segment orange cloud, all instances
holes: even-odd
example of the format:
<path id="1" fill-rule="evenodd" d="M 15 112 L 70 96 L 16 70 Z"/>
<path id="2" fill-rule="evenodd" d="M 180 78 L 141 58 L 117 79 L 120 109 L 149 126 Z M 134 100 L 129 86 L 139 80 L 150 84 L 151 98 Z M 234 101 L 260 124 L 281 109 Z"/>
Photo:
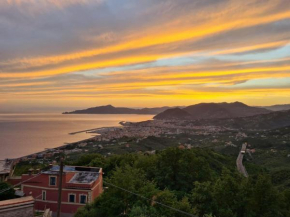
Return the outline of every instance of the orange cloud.
<path id="1" fill-rule="evenodd" d="M 97 23 L 99 17 L 91 15 L 71 13 L 81 5 L 91 6 L 95 1 L 87 0 L 41 1 L 31 0 L 7 0 L 9 10 L 15 8 L 14 12 L 20 11 L 25 18 L 32 16 L 33 20 L 19 18 L 17 13 L 7 14 L 0 10 L 0 18 L 4 17 L 3 33 L 8 40 L 19 35 L 8 32 L 17 25 L 23 33 L 15 43 L 0 43 L 0 48 L 4 57 L 0 60 L 0 97 L 4 99 L 39 99 L 43 97 L 78 100 L 83 97 L 89 100 L 95 97 L 110 99 L 134 99 L 158 101 L 162 99 L 172 102 L 185 102 L 193 98 L 197 100 L 233 100 L 262 97 L 266 95 L 273 100 L 277 97 L 284 100 L 289 93 L 289 89 L 277 85 L 272 90 L 269 86 L 240 88 L 236 84 L 254 80 L 261 83 L 263 79 L 290 78 L 290 57 L 285 54 L 280 57 L 263 59 L 263 52 L 287 46 L 290 41 L 289 21 L 290 17 L 290 7 L 281 7 L 282 0 L 269 1 L 256 7 L 250 7 L 248 3 L 236 0 L 214 2 L 197 10 L 190 4 L 174 8 L 178 3 L 173 0 L 168 1 L 161 17 L 153 13 L 163 8 L 157 3 L 139 11 L 134 16 L 128 13 L 129 20 L 124 14 L 134 4 L 133 0 L 124 10 L 123 4 L 106 5 L 106 1 L 98 1 L 104 4 L 104 25 Z M 258 60 L 232 60 L 234 59 L 222 60 L 217 57 L 236 57 L 247 52 L 260 54 Z M 61 21 L 56 23 L 51 15 L 48 21 L 49 12 L 60 15 Z M 43 9 L 46 13 L 38 13 L 37 8 L 44 4 L 52 4 Z M 90 12 L 88 7 L 80 7 L 81 13 Z M 67 21 L 79 16 L 78 22 Z M 258 1 L 254 0 L 250 2 L 257 6 Z M 33 7 L 20 7 L 25 4 Z M 119 14 L 118 7 L 123 8 Z M 38 48 L 43 42 L 45 46 Z M 144 5 L 150 4 L 145 1 Z M 111 13 L 107 18 L 107 13 Z"/>
<path id="2" fill-rule="evenodd" d="M 128 50 L 145 48 L 153 46 L 178 43 L 189 40 L 195 40 L 235 29 L 238 29 L 275 22 L 281 20 L 290 18 L 290 11 L 283 12 L 264 16 L 259 15 L 266 9 L 262 7 L 262 9 L 258 9 L 255 11 L 249 11 L 249 17 L 245 18 L 245 16 L 232 19 L 229 17 L 225 17 L 206 23 L 200 24 L 195 26 L 191 24 L 176 28 L 160 31 L 154 28 L 146 30 L 146 37 L 137 34 L 128 38 L 134 38 L 123 43 L 96 49 L 81 51 L 75 53 L 63 54 L 59 54 L 54 56 L 17 59 L 2 63 L 3 65 L 10 66 L 16 70 L 18 68 L 26 71 L 30 69 L 30 67 L 42 67 L 40 66 L 59 64 L 55 69 L 49 70 L 40 70 L 33 72 L 19 72 L 8 74 L 10 73 L 4 71 L 0 77 L 29 77 L 33 76 L 37 77 L 60 74 L 92 69 L 118 66 L 135 64 L 150 61 L 155 61 L 161 58 L 166 58 L 183 55 L 190 52 L 182 52 L 151 54 L 142 55 L 142 53 L 138 54 L 135 56 L 123 58 L 121 56 L 116 59 L 107 59 L 101 62 L 93 59 L 87 64 L 86 58 L 100 56 L 107 54 L 119 52 Z M 254 45 L 238 47 L 221 51 L 214 51 L 213 54 L 225 54 L 229 53 L 249 51 L 258 49 L 275 47 L 284 45 L 290 40 L 281 40 L 283 41 L 272 42 L 261 44 L 257 41 Z M 63 66 L 60 64 L 67 61 L 81 61 L 77 64 L 72 62 L 73 66 Z M 15 68 L 13 65 L 19 62 L 21 65 Z M 267 5 L 267 9 L 271 6 Z"/>

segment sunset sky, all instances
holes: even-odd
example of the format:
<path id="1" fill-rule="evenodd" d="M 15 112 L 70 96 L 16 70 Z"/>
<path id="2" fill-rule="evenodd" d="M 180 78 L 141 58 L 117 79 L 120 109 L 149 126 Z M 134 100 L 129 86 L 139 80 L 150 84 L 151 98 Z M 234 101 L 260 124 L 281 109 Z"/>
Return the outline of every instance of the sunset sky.
<path id="1" fill-rule="evenodd" d="M 0 0 L 0 111 L 10 111 L 35 108 L 81 108 L 109 104 L 131 107 L 180 106 L 195 104 L 201 102 L 224 102 L 241 101 L 250 105 L 290 104 L 290 0 L 106 0 Z"/>

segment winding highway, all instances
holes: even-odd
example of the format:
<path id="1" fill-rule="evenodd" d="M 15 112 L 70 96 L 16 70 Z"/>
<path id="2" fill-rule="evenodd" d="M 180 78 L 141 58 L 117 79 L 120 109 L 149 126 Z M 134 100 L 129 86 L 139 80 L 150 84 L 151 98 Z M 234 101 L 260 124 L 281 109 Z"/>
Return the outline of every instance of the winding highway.
<path id="1" fill-rule="evenodd" d="M 240 151 L 236 161 L 238 171 L 246 177 L 248 177 L 248 173 L 247 173 L 246 169 L 243 164 L 243 159 L 244 155 L 246 152 L 247 143 L 244 143 L 242 146 L 241 151 Z"/>

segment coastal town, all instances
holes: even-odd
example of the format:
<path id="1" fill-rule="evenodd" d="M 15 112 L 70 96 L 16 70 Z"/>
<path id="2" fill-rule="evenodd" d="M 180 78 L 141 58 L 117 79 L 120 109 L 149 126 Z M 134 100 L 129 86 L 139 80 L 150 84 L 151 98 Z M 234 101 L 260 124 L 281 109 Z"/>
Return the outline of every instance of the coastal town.
<path id="1" fill-rule="evenodd" d="M 77 133 L 89 133 L 93 136 L 88 139 L 69 144 L 65 144 L 59 147 L 46 149 L 37 153 L 13 159 L 5 159 L 0 161 L 0 180 L 8 182 L 15 186 L 15 193 L 18 198 L 25 198 L 21 203 L 30 203 L 32 199 L 25 196 L 32 195 L 35 199 L 33 203 L 35 207 L 40 210 L 41 215 L 49 217 L 49 213 L 53 213 L 57 210 L 56 206 L 50 206 L 51 208 L 47 211 L 43 205 L 43 201 L 48 197 L 53 201 L 57 201 L 56 196 L 48 196 L 49 194 L 56 195 L 57 190 L 54 187 L 50 193 L 46 189 L 45 184 L 34 188 L 34 184 L 26 181 L 31 178 L 36 181 L 41 182 L 47 178 L 40 179 L 36 177 L 40 176 L 54 177 L 58 176 L 59 169 L 58 165 L 61 159 L 65 158 L 66 162 L 75 162 L 80 156 L 88 154 L 97 153 L 106 157 L 119 154 L 134 153 L 142 155 L 154 155 L 157 151 L 162 150 L 168 147 L 178 147 L 179 149 L 208 148 L 223 154 L 237 156 L 237 170 L 246 177 L 249 175 L 243 162 L 260 163 L 267 165 L 267 159 L 290 161 L 290 148 L 286 148 L 290 140 L 290 128 L 285 128 L 267 131 L 263 130 L 244 130 L 213 126 L 197 126 L 186 121 L 176 120 L 164 121 L 166 120 L 152 120 L 142 122 L 120 122 L 120 127 L 110 127 L 95 129 L 84 130 L 79 132 L 72 132 L 72 136 Z M 91 178 L 96 177 L 93 182 L 87 182 L 88 189 L 81 194 L 77 194 L 83 187 L 76 192 L 69 190 L 68 198 L 69 202 L 64 202 L 63 209 L 66 213 L 83 206 L 88 202 L 93 201 L 102 191 L 102 187 L 98 188 L 97 194 L 93 193 L 94 185 L 101 182 L 102 169 L 84 168 L 71 166 L 65 168 L 68 177 L 66 186 L 72 186 L 73 180 L 78 180 L 80 183 L 85 184 L 86 177 Z M 34 191 L 32 190 L 42 188 L 46 193 L 42 191 Z M 48 187 L 54 186 L 55 178 Z M 78 178 L 76 174 L 77 174 L 84 178 Z M 30 190 L 25 190 L 25 185 Z M 1 203 L 0 205 L 0 217 L 1 215 Z M 92 174 L 87 172 L 92 170 Z"/>
<path id="2" fill-rule="evenodd" d="M 0 0 L 0 217 L 290 217 L 290 0 L 80 0 Z"/>
<path id="3" fill-rule="evenodd" d="M 86 130 L 70 133 L 73 135 L 77 133 L 89 133 L 93 135 L 93 137 L 82 141 L 63 145 L 59 147 L 46 149 L 37 153 L 13 159 L 8 159 L 12 162 L 16 163 L 26 161 L 35 160 L 39 163 L 43 163 L 50 159 L 54 158 L 62 153 L 68 155 L 73 153 L 86 152 L 93 148 L 98 149 L 102 149 L 106 146 L 120 145 L 119 146 L 125 145 L 128 149 L 130 145 L 122 140 L 125 138 L 134 138 L 137 143 L 149 137 L 154 137 L 175 138 L 179 135 L 184 134 L 194 136 L 200 136 L 215 135 L 227 131 L 234 130 L 221 127 L 209 126 L 204 126 L 184 125 L 184 121 L 173 121 L 153 120 L 155 121 L 135 122 L 137 123 L 127 122 L 120 122 L 121 127 L 109 127 L 90 130 Z M 238 132 L 235 138 L 242 138 L 247 136 L 243 133 Z M 216 139 L 214 142 L 218 142 Z"/>
<path id="4" fill-rule="evenodd" d="M 205 147 L 212 148 L 219 151 L 229 153 L 237 153 L 243 142 L 249 141 L 253 140 L 248 149 L 248 153 L 255 153 L 255 140 L 262 140 L 268 141 L 272 139 L 277 143 L 282 144 L 288 143 L 290 138 L 289 133 L 283 135 L 279 135 L 279 130 L 275 130 L 277 135 L 267 135 L 266 131 L 244 131 L 222 127 L 210 126 L 196 126 L 186 123 L 186 121 L 175 121 L 154 120 L 148 121 L 132 123 L 133 122 L 120 122 L 120 127 L 109 127 L 85 131 L 80 132 L 93 134 L 91 138 L 77 142 L 63 145 L 59 147 L 46 149 L 37 153 L 13 159 L 5 159 L 6 163 L 2 163 L 2 171 L 10 171 L 9 167 L 16 167 L 16 173 L 18 167 L 15 165 L 20 165 L 28 162 L 43 165 L 48 165 L 52 163 L 56 163 L 63 154 L 68 159 L 73 159 L 82 154 L 89 153 L 99 153 L 106 156 L 113 154 L 137 152 L 140 153 L 153 153 L 157 150 L 161 150 L 165 147 L 174 146 L 178 146 L 187 148 L 198 147 Z M 269 150 L 272 152 L 278 152 L 274 147 Z M 290 158 L 289 153 L 285 153 Z"/>
<path id="5" fill-rule="evenodd" d="M 102 154 L 107 155 L 113 154 L 113 152 L 103 152 L 106 150 L 113 149 L 117 147 L 120 149 L 126 149 L 130 152 L 134 151 L 134 147 L 136 148 L 135 152 L 142 151 L 151 151 L 155 148 L 148 147 L 149 150 L 142 149 L 138 151 L 138 144 L 142 145 L 142 142 L 151 138 L 156 138 L 173 141 L 178 145 L 184 145 L 187 147 L 218 147 L 220 146 L 236 148 L 241 145 L 240 142 L 253 138 L 265 140 L 270 138 L 266 131 L 248 130 L 242 130 L 213 126 L 196 126 L 185 121 L 181 121 L 149 120 L 151 121 L 138 122 L 134 123 L 130 122 L 120 122 L 120 127 L 109 127 L 90 130 L 84 130 L 78 133 L 88 133 L 93 134 L 91 138 L 81 141 L 63 145 L 59 147 L 46 149 L 37 153 L 13 159 L 6 159 L 10 162 L 16 163 L 34 160 L 39 164 L 52 163 L 51 160 L 59 159 L 58 158 L 60 154 L 64 154 L 69 157 L 73 155 L 84 153 L 99 152 Z M 283 136 L 276 135 L 271 136 L 279 142 L 285 144 L 289 141 L 290 137 L 287 133 Z M 276 130 L 277 134 L 280 130 Z M 270 150 L 275 151 L 275 149 Z"/>

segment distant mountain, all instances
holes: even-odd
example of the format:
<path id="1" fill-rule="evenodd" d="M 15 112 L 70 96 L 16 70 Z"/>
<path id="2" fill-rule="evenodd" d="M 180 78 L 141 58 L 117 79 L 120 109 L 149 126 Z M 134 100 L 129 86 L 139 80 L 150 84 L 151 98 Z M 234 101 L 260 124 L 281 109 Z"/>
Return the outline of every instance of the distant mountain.
<path id="1" fill-rule="evenodd" d="M 154 119 L 186 119 L 191 118 L 191 115 L 189 113 L 182 109 L 178 108 L 175 108 L 171 109 L 167 109 L 166 111 L 162 112 L 154 117 Z"/>
<path id="2" fill-rule="evenodd" d="M 102 106 L 90 108 L 82 110 L 78 110 L 70 112 L 65 112 L 62 114 L 152 114 L 152 115 L 160 113 L 168 109 L 170 109 L 170 107 L 165 107 L 149 108 L 135 109 L 123 107 L 115 107 L 111 105 L 106 105 L 108 106 Z"/>
<path id="3" fill-rule="evenodd" d="M 279 105 L 265 106 L 259 108 L 263 108 L 273 111 L 277 111 L 290 110 L 290 104 L 285 104 L 281 105 Z"/>
<path id="4" fill-rule="evenodd" d="M 142 114 L 158 114 L 168 109 L 174 108 L 172 107 L 157 107 L 155 108 L 143 108 L 139 110 L 138 111 Z"/>
<path id="5" fill-rule="evenodd" d="M 195 120 L 194 123 L 195 125 L 200 126 L 214 126 L 227 127 L 237 129 L 258 129 L 262 130 L 269 129 L 274 129 L 284 127 L 289 127 L 290 125 L 290 110 L 286 110 L 288 111 L 282 111 L 272 112 L 267 114 L 263 114 L 247 117 L 230 118 L 222 119 L 215 119 Z"/>
<path id="6" fill-rule="evenodd" d="M 154 119 L 184 119 L 185 116 L 194 120 L 199 119 L 209 119 L 224 118 L 228 118 L 243 117 L 256 115 L 261 114 L 267 114 L 272 111 L 263 108 L 251 107 L 247 105 L 240 102 L 235 102 L 233 103 L 202 103 L 186 107 L 180 110 L 187 112 L 183 114 L 181 111 L 173 113 L 165 111 L 155 116 Z M 184 114 L 190 115 L 189 117 Z"/>

